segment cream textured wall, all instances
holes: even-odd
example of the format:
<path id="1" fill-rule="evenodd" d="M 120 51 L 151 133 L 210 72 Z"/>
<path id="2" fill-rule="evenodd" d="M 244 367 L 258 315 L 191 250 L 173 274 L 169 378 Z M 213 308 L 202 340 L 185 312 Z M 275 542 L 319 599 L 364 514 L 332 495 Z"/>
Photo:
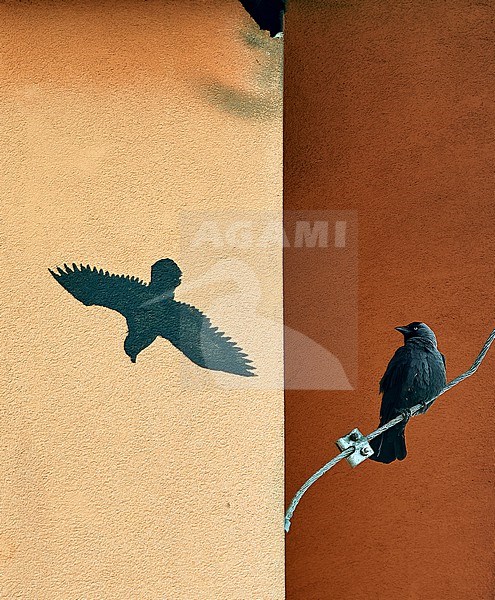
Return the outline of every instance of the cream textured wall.
<path id="1" fill-rule="evenodd" d="M 235 0 L 222 2 L 104 2 L 3 3 L 0 8 L 2 47 L 0 90 L 0 135 L 2 218 L 2 336 L 0 598 L 58 600 L 123 599 L 246 600 L 283 598 L 283 390 L 264 387 L 263 375 L 242 389 L 228 389 L 238 383 L 233 375 L 221 381 L 192 364 L 163 340 L 155 342 L 132 365 L 122 350 L 126 326 L 119 314 L 78 303 L 52 279 L 46 269 L 67 261 L 86 262 L 148 280 L 150 264 L 161 257 L 175 258 L 184 272 L 184 285 L 216 265 L 184 244 L 182 222 L 187 211 L 216 211 L 226 220 L 238 210 L 273 211 L 280 216 L 282 166 L 280 73 L 281 43 L 260 34 Z M 263 290 L 260 309 L 280 323 L 282 305 L 281 250 L 269 259 L 258 249 L 257 275 Z M 282 332 L 275 325 L 269 346 L 258 345 L 247 322 L 236 333 L 262 370 L 268 360 L 282 374 Z M 212 285 L 189 291 L 187 299 L 202 307 L 214 302 L 218 289 Z"/>

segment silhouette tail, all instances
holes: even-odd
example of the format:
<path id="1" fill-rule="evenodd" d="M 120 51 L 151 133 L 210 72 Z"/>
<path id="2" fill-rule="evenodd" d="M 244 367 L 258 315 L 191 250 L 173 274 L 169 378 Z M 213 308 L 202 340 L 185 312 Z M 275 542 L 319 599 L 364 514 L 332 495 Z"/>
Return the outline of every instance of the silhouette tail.
<path id="1" fill-rule="evenodd" d="M 388 464 L 396 460 L 403 460 L 407 454 L 404 430 L 405 429 L 393 427 L 371 441 L 370 444 L 374 452 L 370 457 L 371 460 Z"/>

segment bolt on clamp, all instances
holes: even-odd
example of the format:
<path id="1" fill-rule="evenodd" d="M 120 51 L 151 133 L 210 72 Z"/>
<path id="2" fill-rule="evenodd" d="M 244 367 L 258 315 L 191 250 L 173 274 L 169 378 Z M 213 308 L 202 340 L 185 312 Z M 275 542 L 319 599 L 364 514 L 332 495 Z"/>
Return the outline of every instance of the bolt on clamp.
<path id="1" fill-rule="evenodd" d="M 341 451 L 353 448 L 353 453 L 345 457 L 350 466 L 354 468 L 368 458 L 374 453 L 366 437 L 356 428 L 348 434 L 340 438 L 336 442 L 336 444 Z"/>

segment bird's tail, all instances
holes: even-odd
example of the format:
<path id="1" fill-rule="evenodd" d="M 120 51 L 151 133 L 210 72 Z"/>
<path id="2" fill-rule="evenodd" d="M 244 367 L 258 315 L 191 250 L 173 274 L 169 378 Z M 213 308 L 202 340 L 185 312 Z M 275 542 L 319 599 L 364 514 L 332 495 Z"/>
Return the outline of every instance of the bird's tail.
<path id="1" fill-rule="evenodd" d="M 407 453 L 404 430 L 404 428 L 397 427 L 393 427 L 371 441 L 370 444 L 374 452 L 370 457 L 371 460 L 388 464 L 396 460 L 402 460 L 406 457 Z"/>

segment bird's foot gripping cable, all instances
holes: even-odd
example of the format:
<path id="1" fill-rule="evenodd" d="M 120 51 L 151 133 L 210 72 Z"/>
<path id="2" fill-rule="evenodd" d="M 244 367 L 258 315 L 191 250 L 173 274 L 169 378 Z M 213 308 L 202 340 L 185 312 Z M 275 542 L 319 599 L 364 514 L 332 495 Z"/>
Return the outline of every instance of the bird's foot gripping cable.
<path id="1" fill-rule="evenodd" d="M 424 401 L 419 403 L 420 404 L 420 408 L 417 413 L 418 414 L 423 414 L 426 412 L 430 405 L 427 401 Z"/>
<path id="2" fill-rule="evenodd" d="M 402 416 L 403 419 L 401 427 L 405 427 L 412 415 L 412 413 L 411 409 L 407 408 L 398 413 Z"/>

